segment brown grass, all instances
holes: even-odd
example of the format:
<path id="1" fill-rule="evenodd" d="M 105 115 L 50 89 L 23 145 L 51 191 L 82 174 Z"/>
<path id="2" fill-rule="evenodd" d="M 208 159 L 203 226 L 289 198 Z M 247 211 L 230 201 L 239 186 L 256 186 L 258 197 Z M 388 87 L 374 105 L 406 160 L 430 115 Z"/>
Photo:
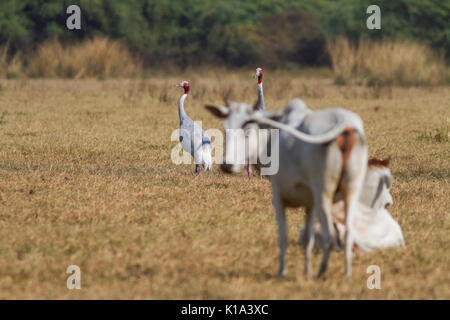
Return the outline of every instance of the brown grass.
<path id="1" fill-rule="evenodd" d="M 449 142 L 450 138 L 450 120 L 448 117 L 445 122 L 442 123 L 439 127 L 434 129 L 435 130 L 428 130 L 424 131 L 421 135 L 418 136 L 418 139 L 421 140 L 431 141 L 439 143 L 444 143 Z"/>
<path id="2" fill-rule="evenodd" d="M 335 75 L 335 80 L 337 84 L 343 84 L 351 82 L 364 82 L 368 85 L 403 85 L 407 86 L 428 85 L 438 85 L 449 80 L 448 76 L 449 71 L 445 64 L 444 56 L 439 56 L 435 53 L 427 46 L 423 44 L 413 43 L 398 41 L 374 42 L 366 40 L 361 40 L 357 46 L 351 44 L 347 38 L 340 37 L 328 41 L 328 51 L 332 60 L 333 68 Z"/>
<path id="3" fill-rule="evenodd" d="M 122 77 L 126 78 L 140 76 L 142 69 L 141 62 L 134 57 L 128 49 L 119 42 L 104 38 L 94 38 L 94 39 L 68 45 L 63 45 L 56 41 L 52 41 L 46 42 L 39 46 L 36 52 L 30 55 L 27 60 L 28 65 L 27 70 L 27 74 L 32 77 L 86 78 L 94 77 L 99 78 Z"/>
<path id="4" fill-rule="evenodd" d="M 212 172 L 195 177 L 193 164 L 176 166 L 170 161 L 171 148 L 177 144 L 170 141 L 171 132 L 178 127 L 177 100 L 182 92 L 173 85 L 184 79 L 191 81 L 191 94 L 186 103 L 186 112 L 196 120 L 202 120 L 204 128 L 221 128 L 221 122 L 204 110 L 203 103 L 221 103 L 223 93 L 231 90 L 230 100 L 253 102 L 257 97 L 252 71 L 232 74 L 210 71 L 203 74 L 180 74 L 177 78 L 164 76 L 148 80 L 0 80 L 0 299 L 11 298 L 67 299 L 84 298 L 203 298 L 370 299 L 450 299 L 449 226 L 450 158 L 448 142 L 439 143 L 416 139 L 420 133 L 441 126 L 442 119 L 450 116 L 446 102 L 450 99 L 450 87 L 420 88 L 392 88 L 375 92 L 373 88 L 333 85 L 331 79 L 307 79 L 295 74 L 265 70 L 265 96 L 268 109 L 282 108 L 290 97 L 301 96 L 314 109 L 330 106 L 341 106 L 357 112 L 363 118 L 371 155 L 377 157 L 392 156 L 392 172 L 395 179 L 392 190 L 395 203 L 390 210 L 403 229 L 407 247 L 403 250 L 390 250 L 358 255 L 354 258 L 354 276 L 351 285 L 343 280 L 344 265 L 342 252 L 332 254 L 326 280 L 306 280 L 303 275 L 303 252 L 296 243 L 304 215 L 302 210 L 288 210 L 289 244 L 287 263 L 289 276 L 285 279 L 276 278 L 278 252 L 270 183 L 255 176 L 249 181 L 244 173 L 236 176 L 224 175 L 215 164 Z M 82 268 L 81 290 L 67 290 L 65 269 L 73 263 Z M 368 290 L 366 268 L 373 263 L 381 267 L 381 290 Z M 315 255 L 314 260 L 316 271 L 320 256 Z"/>

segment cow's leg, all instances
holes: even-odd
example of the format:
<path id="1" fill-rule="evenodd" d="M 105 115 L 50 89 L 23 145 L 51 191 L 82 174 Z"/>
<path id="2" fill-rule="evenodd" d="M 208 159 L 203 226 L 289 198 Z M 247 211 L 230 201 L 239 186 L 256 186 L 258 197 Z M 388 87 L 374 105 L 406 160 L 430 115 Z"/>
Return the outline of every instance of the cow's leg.
<path id="1" fill-rule="evenodd" d="M 332 219 L 331 214 L 331 200 L 329 195 L 325 192 L 320 195 L 320 197 L 314 202 L 318 205 L 315 205 L 316 214 L 319 218 L 322 230 L 322 243 L 323 253 L 319 271 L 318 277 L 321 277 L 324 273 L 326 271 L 331 247 L 330 235 L 332 232 L 329 221 Z"/>
<path id="2" fill-rule="evenodd" d="M 273 197 L 272 201 L 275 208 L 276 217 L 278 226 L 278 243 L 280 251 L 279 262 L 279 270 L 278 275 L 282 276 L 286 275 L 285 264 L 285 259 L 286 251 L 288 243 L 287 234 L 287 226 L 286 221 L 285 208 L 279 195 L 276 187 L 273 186 Z"/>
<path id="3" fill-rule="evenodd" d="M 345 275 L 348 280 L 350 280 L 352 275 L 352 258 L 354 241 L 353 228 L 353 219 L 355 215 L 357 208 L 358 202 L 358 198 L 353 195 L 348 195 L 345 200 L 346 223 L 345 242 Z"/>
<path id="4" fill-rule="evenodd" d="M 344 200 L 344 205 L 346 217 L 345 218 L 346 231 L 345 232 L 345 245 L 344 249 L 345 259 L 345 277 L 350 281 L 352 274 L 352 258 L 354 242 L 353 224 L 354 218 L 357 213 L 358 207 L 358 201 L 363 182 L 364 177 L 365 173 L 365 168 L 361 174 L 355 174 L 351 176 L 345 176 L 343 183 L 345 185 L 340 188 L 343 190 Z"/>
<path id="5" fill-rule="evenodd" d="M 334 143 L 330 147 L 326 147 L 323 149 L 324 153 L 322 156 L 323 161 L 321 165 L 318 159 L 315 163 L 317 172 L 311 184 L 313 187 L 314 215 L 319 219 L 322 231 L 322 245 L 323 253 L 318 275 L 319 278 L 325 273 L 331 251 L 331 237 L 335 235 L 333 224 L 331 209 L 333 199 L 338 186 L 341 169 L 341 165 L 340 163 L 341 158 L 339 150 Z"/>
<path id="6" fill-rule="evenodd" d="M 330 234 L 330 239 L 331 249 L 335 250 L 340 247 L 338 238 L 339 236 L 337 229 L 334 222 L 332 211 L 332 206 L 333 204 L 332 197 L 329 202 L 329 213 L 327 221 Z"/>
<path id="7" fill-rule="evenodd" d="M 313 276 L 312 263 L 311 257 L 314 246 L 315 235 L 314 230 L 314 218 L 313 211 L 309 209 L 308 208 L 306 213 L 305 236 L 305 274 L 308 278 Z"/>
<path id="8" fill-rule="evenodd" d="M 363 139 L 357 139 L 356 144 L 345 166 L 343 177 L 340 187 L 344 200 L 346 218 L 345 221 L 346 226 L 344 254 L 345 254 L 345 275 L 348 280 L 351 280 L 352 270 L 352 256 L 354 241 L 353 221 L 358 209 L 358 203 L 367 167 L 367 160 L 368 156 L 367 147 Z"/>

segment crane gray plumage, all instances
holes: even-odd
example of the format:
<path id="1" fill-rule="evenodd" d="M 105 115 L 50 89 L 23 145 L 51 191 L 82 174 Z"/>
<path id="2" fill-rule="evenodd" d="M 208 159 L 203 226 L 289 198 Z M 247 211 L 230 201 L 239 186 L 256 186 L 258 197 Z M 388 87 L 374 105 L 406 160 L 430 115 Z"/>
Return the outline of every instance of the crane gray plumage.
<path id="1" fill-rule="evenodd" d="M 207 133 L 190 118 L 186 113 L 184 109 L 184 101 L 188 95 L 190 88 L 188 81 L 183 81 L 175 86 L 182 87 L 185 92 L 181 97 L 179 101 L 178 106 L 180 125 L 180 142 L 183 149 L 191 154 L 196 165 L 195 172 L 199 174 L 200 170 L 199 164 L 203 166 L 205 170 L 211 170 L 212 165 L 211 146 L 211 141 Z"/>
<path id="2" fill-rule="evenodd" d="M 263 72 L 262 68 L 257 67 L 259 68 L 256 68 L 256 72 L 253 77 L 258 79 L 258 85 L 257 83 L 258 89 L 258 99 L 255 106 L 257 110 L 259 110 L 265 112 L 266 110 L 264 101 L 263 86 L 262 82 Z M 251 167 L 251 164 L 249 163 L 247 164 L 246 165 L 246 169 L 249 179 L 251 176 L 252 171 Z M 251 127 L 255 130 L 257 130 L 257 125 L 253 125 L 255 126 Z M 261 179 L 261 174 L 260 177 Z"/>

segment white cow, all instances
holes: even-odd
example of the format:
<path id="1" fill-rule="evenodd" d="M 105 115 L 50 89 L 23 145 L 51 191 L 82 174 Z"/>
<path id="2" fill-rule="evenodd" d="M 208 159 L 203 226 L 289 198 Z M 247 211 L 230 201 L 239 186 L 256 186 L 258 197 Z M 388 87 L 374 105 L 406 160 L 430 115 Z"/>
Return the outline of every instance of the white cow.
<path id="1" fill-rule="evenodd" d="M 320 277 L 326 270 L 332 242 L 334 238 L 334 230 L 331 214 L 331 208 L 337 193 L 341 196 L 345 205 L 346 220 L 345 249 L 345 261 L 346 277 L 350 280 L 353 240 L 352 223 L 358 205 L 358 201 L 367 166 L 367 149 L 362 120 L 354 113 L 343 109 L 331 108 L 313 112 L 299 99 L 291 100 L 284 110 L 274 115 L 269 115 L 245 103 L 233 103 L 227 106 L 205 106 L 215 115 L 224 119 L 224 129 L 245 129 L 250 123 L 258 123 L 261 129 L 271 127 L 281 129 L 278 140 L 269 146 L 271 139 L 267 139 L 267 146 L 274 152 L 279 152 L 279 171 L 269 177 L 272 185 L 272 201 L 275 208 L 278 225 L 278 241 L 280 250 L 279 275 L 285 275 L 285 256 L 288 243 L 285 211 L 285 207 L 305 207 L 307 214 L 307 244 L 305 250 L 305 272 L 307 276 L 312 276 L 311 256 L 314 245 L 314 218 L 318 218 L 321 224 L 322 232 L 323 254 L 318 276 Z M 246 153 L 239 153 L 234 161 L 221 165 L 224 171 L 238 173 L 246 162 Z M 236 151 L 236 139 L 226 139 L 225 159 L 229 159 L 227 153 Z"/>
<path id="2" fill-rule="evenodd" d="M 370 159 L 359 201 L 357 213 L 354 218 L 353 225 L 355 244 L 355 248 L 359 248 L 362 252 L 369 252 L 373 250 L 391 247 L 404 247 L 405 244 L 401 228 L 386 209 L 388 205 L 393 205 L 393 201 L 390 191 L 392 177 L 388 167 L 389 159 L 382 160 L 376 159 Z M 337 243 L 343 243 L 345 231 L 345 214 L 343 201 L 338 201 L 332 205 L 332 214 L 333 220 L 337 233 Z M 319 250 L 322 246 L 320 224 L 315 220 L 315 248 Z M 306 243 L 305 234 L 306 226 L 302 227 L 300 235 L 300 245 L 304 246 Z"/>

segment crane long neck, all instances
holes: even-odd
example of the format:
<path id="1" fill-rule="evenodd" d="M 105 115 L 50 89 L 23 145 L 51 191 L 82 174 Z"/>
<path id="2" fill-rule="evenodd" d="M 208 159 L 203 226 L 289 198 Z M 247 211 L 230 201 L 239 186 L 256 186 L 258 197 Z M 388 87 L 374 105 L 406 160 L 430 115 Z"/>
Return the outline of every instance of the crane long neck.
<path id="1" fill-rule="evenodd" d="M 179 115 L 180 123 L 184 118 L 188 117 L 187 116 L 184 109 L 184 100 L 186 99 L 187 95 L 185 92 L 181 97 L 179 101 L 178 106 Z"/>
<path id="2" fill-rule="evenodd" d="M 258 104 L 258 109 L 264 111 L 266 110 L 264 102 L 263 88 L 262 79 L 261 80 L 258 84 L 258 101 L 257 106 Z"/>

